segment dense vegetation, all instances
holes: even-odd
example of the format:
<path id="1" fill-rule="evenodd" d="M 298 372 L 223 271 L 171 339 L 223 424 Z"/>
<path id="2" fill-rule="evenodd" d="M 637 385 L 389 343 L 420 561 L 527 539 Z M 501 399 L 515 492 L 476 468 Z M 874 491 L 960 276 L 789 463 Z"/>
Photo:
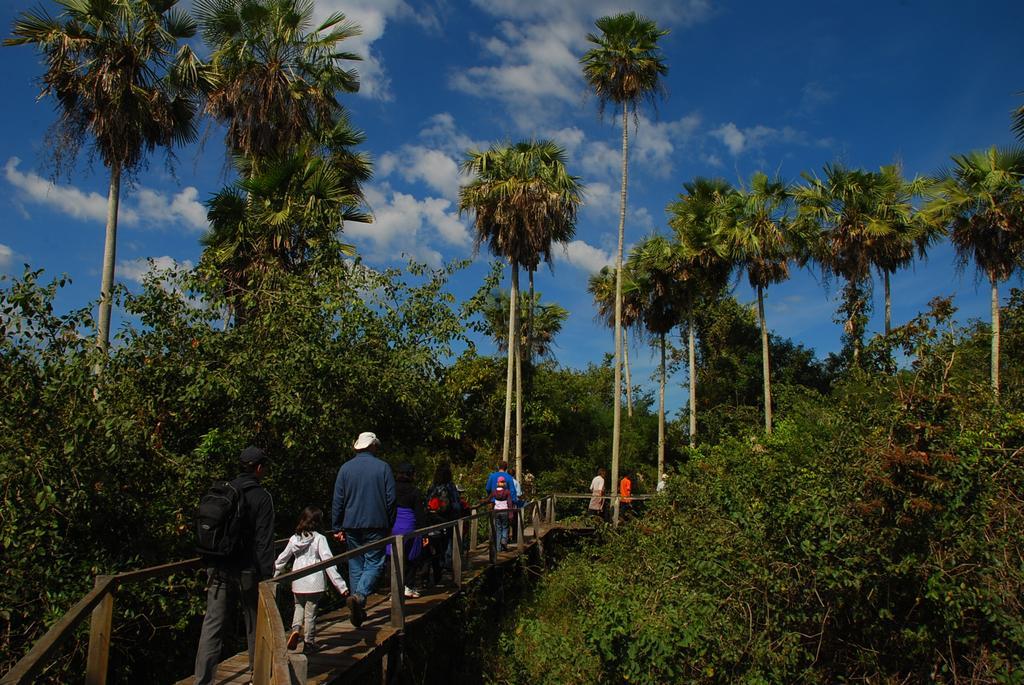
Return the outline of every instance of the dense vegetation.
<path id="1" fill-rule="evenodd" d="M 342 240 L 347 223 L 372 221 L 362 193 L 373 168 L 340 97 L 360 87 L 344 42 L 361 31 L 339 13 L 314 26 L 312 0 L 195 0 L 192 18 L 169 1 L 58 0 L 59 16 L 35 9 L 19 16 L 8 44 L 32 44 L 46 60 L 41 95 L 58 99 L 54 161 L 71 163 L 82 146 L 93 147 L 111 173 L 110 211 L 99 310 L 54 311 L 60 286 L 30 268 L 0 289 L 0 520 L 6 574 L 0 581 L 0 668 L 8 668 L 101 574 L 190 556 L 192 507 L 211 479 L 230 476 L 240 447 L 260 443 L 276 457 L 269 481 L 283 534 L 302 505 L 326 506 L 335 472 L 355 434 L 370 427 L 384 438 L 388 458 L 416 463 L 422 474 L 446 459 L 469 490 L 499 457 L 514 454 L 539 490 L 582 489 L 611 454 L 613 484 L 622 467 L 650 484 L 669 464 L 673 483 L 642 520 L 606 534 L 604 544 L 566 561 L 508 635 L 498 677 L 509 681 L 906 682 L 1023 682 L 1021 440 L 1024 435 L 1024 298 L 1017 290 L 1000 310 L 999 286 L 1020 271 L 1024 249 L 1024 150 L 995 148 L 957 156 L 940 177 L 906 179 L 895 165 L 872 171 L 828 164 L 796 185 L 757 172 L 746 187 L 707 177 L 686 180 L 668 210 L 668 234 L 647 237 L 624 256 L 629 117 L 658 96 L 668 68 L 657 42 L 666 32 L 634 13 L 599 19 L 580 63 L 590 91 L 621 118 L 623 153 L 616 265 L 589 283 L 600 315 L 614 331 L 615 355 L 585 369 L 566 369 L 544 356 L 565 315 L 533 293 L 533 273 L 557 243 L 571 239 L 585 190 L 561 147 L 539 140 L 465 151 L 459 210 L 470 216 L 481 244 L 511 268 L 512 292 L 494 297 L 500 264 L 470 300 L 457 302 L 448 281 L 464 265 L 379 271 L 368 268 Z M 113 287 L 119 183 L 154 151 L 188 143 L 203 115 L 222 127 L 235 176 L 210 198 L 200 266 L 191 272 L 152 274 L 139 294 Z M 113 662 L 123 680 L 190 659 L 201 599 L 196 576 L 188 574 L 120 592 Z M 948 300 L 901 327 L 891 323 L 889 277 L 949 235 L 960 261 L 988 279 L 993 305 L 991 322 L 957 330 Z M 768 329 L 763 292 L 809 263 L 843 284 L 836 320 L 843 326 L 843 351 L 825 360 Z M 627 332 L 661 349 L 658 401 L 629 378 Z M 664 396 L 669 370 L 686 363 L 690 390 L 689 420 L 666 422 Z M 882 277 L 886 307 L 884 334 L 869 339 L 867 324 L 875 273 Z M 81 673 L 82 635 L 46 675 L 58 683 Z M 756 312 L 730 297 L 728 283 L 743 272 L 757 295 Z M 478 353 L 475 334 L 490 335 L 506 353 L 504 359 Z M 128 322 L 108 346 L 110 310 L 116 304 Z M 201 61 L 184 42 L 200 34 L 210 58 Z M 520 266 L 531 278 L 528 296 L 517 292 Z"/>
<path id="2" fill-rule="evenodd" d="M 967 682 L 1016 683 L 1024 679 L 1024 498 L 1024 387 L 1022 374 L 1024 294 L 1016 290 L 1003 315 L 1008 319 L 1007 346 L 1014 356 L 1001 405 L 993 403 L 987 388 L 986 335 L 982 329 L 956 330 L 948 300 L 936 300 L 930 312 L 872 343 L 866 355 L 876 360 L 889 359 L 894 351 L 908 356 L 901 369 L 853 371 L 838 381 L 827 395 L 807 388 L 780 393 L 780 421 L 770 436 L 749 426 L 693 453 L 643 519 L 606 534 L 604 543 L 575 556 L 543 580 L 543 588 L 506 638 L 502 682 L 589 683 Z"/>

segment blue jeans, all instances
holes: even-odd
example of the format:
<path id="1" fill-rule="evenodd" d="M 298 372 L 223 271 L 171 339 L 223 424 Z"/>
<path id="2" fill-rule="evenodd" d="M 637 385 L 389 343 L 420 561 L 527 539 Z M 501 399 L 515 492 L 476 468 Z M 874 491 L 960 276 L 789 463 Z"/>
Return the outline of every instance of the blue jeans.
<path id="1" fill-rule="evenodd" d="M 507 511 L 502 511 L 494 516 L 495 523 L 496 543 L 499 551 L 507 545 L 509 538 L 510 521 Z"/>
<path id="2" fill-rule="evenodd" d="M 368 551 L 361 555 L 355 555 L 349 559 L 349 582 L 352 593 L 364 603 L 367 596 L 371 594 L 384 568 L 385 558 L 385 551 L 384 546 Z M 383 529 L 351 529 L 345 531 L 348 549 L 353 550 L 389 536 L 390 531 Z"/>

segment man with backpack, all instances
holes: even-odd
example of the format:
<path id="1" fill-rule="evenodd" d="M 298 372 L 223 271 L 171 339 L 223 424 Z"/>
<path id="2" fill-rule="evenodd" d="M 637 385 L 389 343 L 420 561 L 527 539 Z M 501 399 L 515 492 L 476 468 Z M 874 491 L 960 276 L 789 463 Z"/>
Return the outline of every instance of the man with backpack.
<path id="1" fill-rule="evenodd" d="M 269 466 L 269 456 L 260 448 L 251 445 L 240 453 L 242 472 L 233 481 L 214 485 L 201 499 L 197 516 L 197 549 L 208 568 L 207 607 L 196 657 L 195 672 L 195 685 L 206 685 L 213 682 L 219 661 L 229 610 L 229 596 L 241 595 L 248 647 L 250 672 L 253 666 L 259 582 L 273 576 L 275 559 L 273 543 L 274 509 L 271 495 L 260 483 L 267 473 Z"/>

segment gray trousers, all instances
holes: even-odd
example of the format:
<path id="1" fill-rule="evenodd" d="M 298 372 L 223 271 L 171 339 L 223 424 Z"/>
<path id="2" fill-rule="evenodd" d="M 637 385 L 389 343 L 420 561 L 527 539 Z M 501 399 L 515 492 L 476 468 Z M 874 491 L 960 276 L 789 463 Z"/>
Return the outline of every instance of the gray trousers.
<path id="1" fill-rule="evenodd" d="M 324 592 L 314 593 L 293 593 L 294 607 L 292 623 L 292 630 L 303 632 L 304 640 L 307 644 L 315 642 L 315 624 L 318 605 L 323 596 Z"/>
<path id="2" fill-rule="evenodd" d="M 252 587 L 246 590 L 242 589 L 239 579 L 212 569 L 208 569 L 209 584 L 207 594 L 207 609 L 203 624 L 196 657 L 195 670 L 195 685 L 209 685 L 215 678 L 217 666 L 220 661 L 224 635 L 230 615 L 231 598 L 241 594 L 242 605 L 246 629 L 250 672 L 253 665 L 258 594 L 255 582 L 251 583 Z"/>

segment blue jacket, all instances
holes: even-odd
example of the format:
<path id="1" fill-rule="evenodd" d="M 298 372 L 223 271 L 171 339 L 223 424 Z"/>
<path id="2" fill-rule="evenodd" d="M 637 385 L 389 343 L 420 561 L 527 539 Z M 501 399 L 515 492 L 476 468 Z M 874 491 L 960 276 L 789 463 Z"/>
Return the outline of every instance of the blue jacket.
<path id="1" fill-rule="evenodd" d="M 332 531 L 351 529 L 391 529 L 396 517 L 396 494 L 394 477 L 388 464 L 368 452 L 359 452 L 351 459 L 342 465 L 337 475 L 332 503 Z"/>
<path id="2" fill-rule="evenodd" d="M 504 477 L 513 500 L 517 500 L 519 495 L 516 488 L 514 479 L 505 471 L 494 471 L 489 476 L 485 488 L 488 495 L 492 495 L 497 483 L 499 477 Z"/>

